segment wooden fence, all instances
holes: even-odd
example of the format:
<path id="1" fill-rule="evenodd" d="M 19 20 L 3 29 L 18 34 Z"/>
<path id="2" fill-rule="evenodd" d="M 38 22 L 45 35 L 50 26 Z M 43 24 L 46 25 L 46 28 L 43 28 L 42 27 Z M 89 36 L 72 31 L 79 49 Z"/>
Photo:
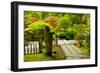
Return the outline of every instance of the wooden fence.
<path id="1" fill-rule="evenodd" d="M 27 45 L 24 46 L 24 53 L 25 55 L 30 54 L 35 54 L 39 53 L 39 42 L 35 41 L 37 42 L 28 42 Z"/>

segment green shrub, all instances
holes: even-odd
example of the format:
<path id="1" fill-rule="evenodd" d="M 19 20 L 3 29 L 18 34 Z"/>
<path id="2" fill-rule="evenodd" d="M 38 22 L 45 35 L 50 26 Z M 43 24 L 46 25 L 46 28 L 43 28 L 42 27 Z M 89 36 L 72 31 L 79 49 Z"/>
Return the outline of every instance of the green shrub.
<path id="1" fill-rule="evenodd" d="M 89 33 L 86 37 L 86 45 L 89 49 L 90 47 L 90 35 Z"/>
<path id="2" fill-rule="evenodd" d="M 71 40 L 74 39 L 74 38 L 76 34 L 74 31 L 70 31 L 66 32 L 62 32 L 58 33 L 58 37 L 61 39 Z"/>
<path id="3" fill-rule="evenodd" d="M 61 31 L 59 32 L 67 31 L 67 30 L 71 24 L 70 18 L 68 17 L 62 17 L 60 18 L 59 18 L 57 26 L 55 29 L 57 30 L 55 31 Z"/>
<path id="4" fill-rule="evenodd" d="M 25 46 L 28 42 L 29 41 L 33 40 L 32 39 L 32 31 L 30 29 L 26 28 L 24 31 L 24 40 Z"/>

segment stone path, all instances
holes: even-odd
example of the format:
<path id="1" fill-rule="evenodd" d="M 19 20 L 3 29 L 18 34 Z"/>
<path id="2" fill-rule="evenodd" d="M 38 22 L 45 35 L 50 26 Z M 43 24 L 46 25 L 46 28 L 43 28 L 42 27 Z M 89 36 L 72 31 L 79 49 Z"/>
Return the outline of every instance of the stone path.
<path id="1" fill-rule="evenodd" d="M 58 40 L 58 44 L 61 48 L 65 55 L 65 59 L 81 59 L 88 58 L 88 57 L 84 55 L 80 49 L 73 45 L 78 42 L 75 40 Z"/>

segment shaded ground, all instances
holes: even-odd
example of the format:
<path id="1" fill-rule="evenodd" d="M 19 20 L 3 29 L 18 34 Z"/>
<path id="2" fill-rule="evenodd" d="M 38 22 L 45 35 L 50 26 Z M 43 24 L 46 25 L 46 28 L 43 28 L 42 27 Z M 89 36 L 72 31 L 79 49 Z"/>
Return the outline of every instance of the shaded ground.
<path id="1" fill-rule="evenodd" d="M 58 60 L 62 60 L 67 59 L 65 60 L 72 59 L 84 59 L 89 58 L 89 55 L 87 55 L 87 47 L 86 49 L 83 47 L 78 47 L 73 44 L 76 44 L 78 42 L 75 40 L 66 40 L 62 39 L 64 40 L 58 40 L 58 46 L 56 45 L 53 46 L 52 52 L 52 56 L 48 56 L 44 53 L 32 54 L 28 55 L 24 55 L 24 60 L 25 62 L 38 61 L 43 61 Z M 45 52 L 45 49 L 42 50 Z"/>
<path id="2" fill-rule="evenodd" d="M 46 56 L 46 55 L 42 53 L 40 54 L 34 54 L 26 55 L 24 56 L 24 60 L 25 62 L 34 61 L 43 61 L 52 60 L 54 59 L 50 56 Z"/>
<path id="3" fill-rule="evenodd" d="M 24 55 L 24 60 L 25 62 L 38 61 L 44 61 L 57 60 L 63 60 L 65 55 L 64 54 L 60 48 L 59 46 L 53 46 L 53 48 L 52 53 L 53 51 L 52 56 L 47 56 L 47 55 L 43 53 L 33 54 L 28 55 Z"/>

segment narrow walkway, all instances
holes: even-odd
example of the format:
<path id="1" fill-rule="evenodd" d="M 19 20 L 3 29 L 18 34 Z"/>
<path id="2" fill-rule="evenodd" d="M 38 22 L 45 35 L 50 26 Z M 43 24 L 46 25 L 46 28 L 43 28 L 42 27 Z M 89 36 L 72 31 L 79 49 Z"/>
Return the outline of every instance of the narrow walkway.
<path id="1" fill-rule="evenodd" d="M 80 49 L 73 45 L 78 42 L 75 40 L 58 40 L 58 46 L 59 44 L 61 48 L 65 55 L 65 59 L 82 59 L 87 58 L 82 52 Z"/>

